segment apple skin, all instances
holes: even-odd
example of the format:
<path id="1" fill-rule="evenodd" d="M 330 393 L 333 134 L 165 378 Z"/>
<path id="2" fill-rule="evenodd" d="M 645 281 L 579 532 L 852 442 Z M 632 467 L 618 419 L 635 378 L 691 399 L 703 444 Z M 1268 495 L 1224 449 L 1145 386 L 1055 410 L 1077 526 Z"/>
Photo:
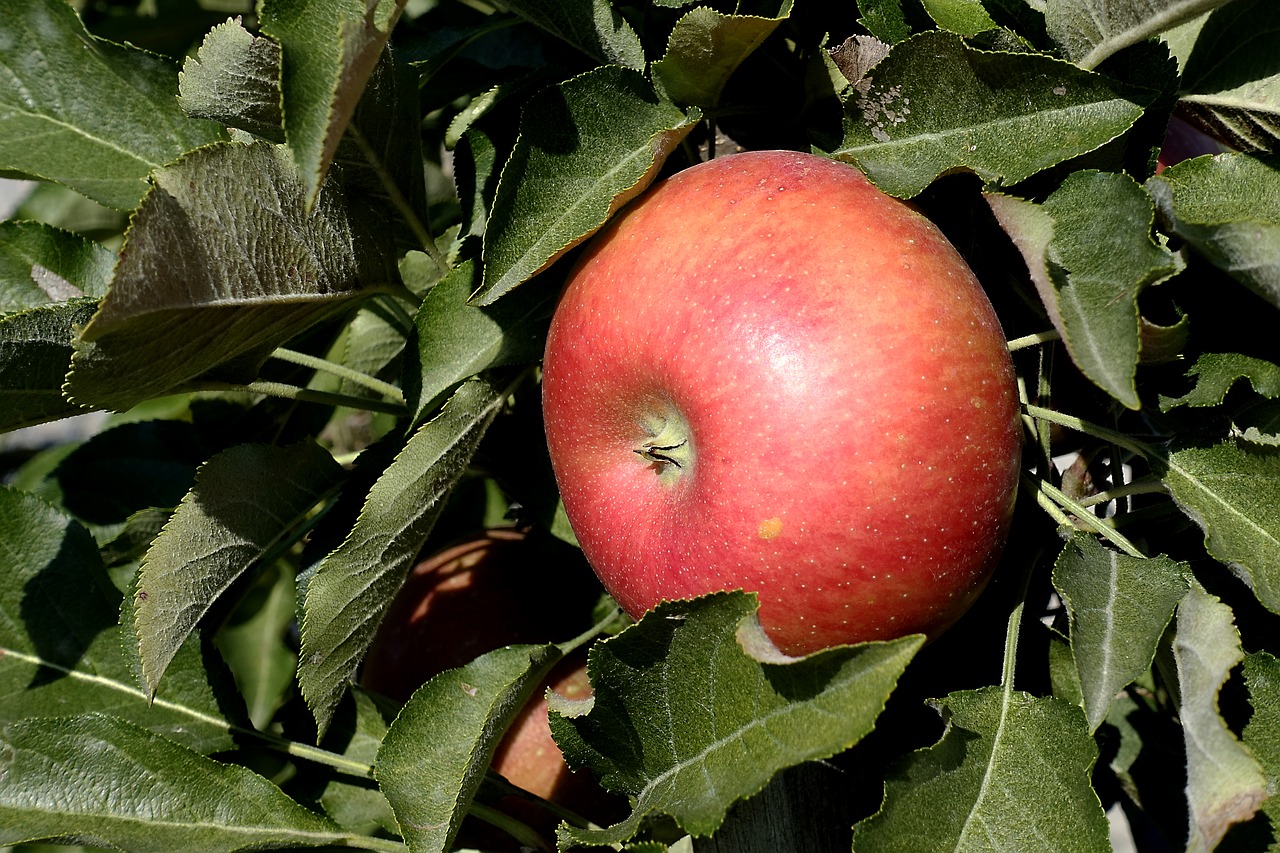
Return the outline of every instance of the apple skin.
<path id="1" fill-rule="evenodd" d="M 761 626 L 782 651 L 796 656 L 834 645 L 923 633 L 934 638 L 969 608 L 989 579 L 1006 540 L 1019 472 L 1020 436 L 1017 384 L 999 318 L 972 272 L 938 229 L 911 206 L 882 193 L 852 166 L 811 154 L 767 150 L 734 155 L 694 166 L 654 185 L 596 235 L 570 273 L 550 328 L 543 368 L 544 418 L 550 455 L 568 519 L 593 569 L 625 610 L 635 618 L 662 601 L 739 588 L 759 593 Z"/>

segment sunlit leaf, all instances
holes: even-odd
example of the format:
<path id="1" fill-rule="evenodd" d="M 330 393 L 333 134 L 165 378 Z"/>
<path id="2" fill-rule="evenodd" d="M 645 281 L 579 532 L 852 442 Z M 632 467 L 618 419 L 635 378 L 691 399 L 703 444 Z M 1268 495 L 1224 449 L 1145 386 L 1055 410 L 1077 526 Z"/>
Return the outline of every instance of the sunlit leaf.
<path id="1" fill-rule="evenodd" d="M 755 15 L 723 14 L 708 7 L 700 6 L 686 13 L 676 24 L 669 38 L 666 55 L 651 67 L 652 79 L 667 98 L 680 104 L 711 108 L 717 105 L 721 92 L 736 68 L 763 42 L 790 13 L 793 0 L 781 0 L 777 14 L 770 17 Z"/>
<path id="2" fill-rule="evenodd" d="M 190 115 L 208 119 L 276 141 L 283 141 L 283 117 L 280 100 L 281 51 L 278 43 L 266 38 L 253 36 L 236 18 L 212 28 L 196 52 L 187 57 L 179 78 L 179 102 Z"/>
<path id="3" fill-rule="evenodd" d="M 1157 35 L 1223 4 L 1229 0 L 1044 0 L 1047 27 L 1050 35 L 1072 61 L 1087 69 L 1095 68 L 1108 57 L 1123 49 Z"/>
<path id="4" fill-rule="evenodd" d="M 785 658 L 768 642 L 755 619 L 755 597 L 736 593 L 662 604 L 624 632 L 591 648 L 588 669 L 595 694 L 589 711 L 569 717 L 552 714 L 552 730 L 571 767 L 590 766 L 608 789 L 629 795 L 634 811 L 622 822 L 604 829 L 560 828 L 561 842 L 608 844 L 630 839 L 645 818 L 669 814 L 686 833 L 703 836 L 717 829 L 733 801 L 756 794 L 778 770 L 844 750 L 869 733 L 903 670 L 920 646 L 921 637 L 835 648 L 800 659 Z"/>
<path id="5" fill-rule="evenodd" d="M 59 182 L 107 206 L 125 210 L 134 208 L 147 190 L 146 176 L 185 153 L 225 137 L 216 124 L 189 118 L 176 104 L 177 70 L 166 60 L 132 47 L 114 44 L 89 36 L 71 5 L 61 0 L 0 0 L 0 75 L 6 82 L 0 89 L 0 168 Z"/>
<path id="6" fill-rule="evenodd" d="M 643 69 L 645 64 L 644 50 L 638 35 L 622 14 L 607 0 L 506 0 L 503 6 L 570 44 L 599 61 L 638 70 Z"/>
<path id="7" fill-rule="evenodd" d="M 923 0 L 924 9 L 941 29 L 965 36 L 973 36 L 997 26 L 985 9 L 981 0 Z"/>
<path id="8" fill-rule="evenodd" d="M 947 731 L 937 744 L 912 754 L 887 777 L 881 812 L 854 827 L 854 853 L 928 853 L 951 851 L 1017 850 L 1021 853 L 1103 853 L 1110 850 L 1107 820 L 1089 777 L 1098 752 L 1082 710 L 1061 700 L 993 687 L 951 694 L 937 703 L 947 722 Z"/>
<path id="9" fill-rule="evenodd" d="M 1195 377 L 1195 385 L 1187 394 L 1176 398 L 1162 397 L 1160 401 L 1161 411 L 1168 411 L 1178 406 L 1208 407 L 1221 405 L 1225 400 L 1228 391 L 1241 379 L 1246 379 L 1256 393 L 1268 398 L 1280 397 L 1280 367 L 1271 362 L 1237 353 L 1209 353 L 1201 355 L 1187 371 L 1188 377 Z"/>
<path id="10" fill-rule="evenodd" d="M 1218 712 L 1219 693 L 1233 668 L 1244 658 L 1231 608 L 1201 589 L 1193 588 L 1179 605 L 1173 648 L 1178 672 L 1180 700 L 1179 711 L 1187 754 L 1187 797 L 1190 808 L 1187 853 L 1205 853 L 1215 849 L 1231 825 L 1250 819 L 1268 794 L 1264 774 L 1249 750 L 1239 741 Z"/>
<path id="11" fill-rule="evenodd" d="M 927 31 L 898 44 L 847 97 L 844 139 L 832 156 L 857 163 L 882 190 L 899 197 L 915 196 L 942 173 L 969 168 L 988 182 L 1013 184 L 1067 159 L 1092 151 L 1126 131 L 1143 112 L 1143 104 L 1150 96 L 1042 54 L 990 52 L 970 47 L 958 35 Z"/>

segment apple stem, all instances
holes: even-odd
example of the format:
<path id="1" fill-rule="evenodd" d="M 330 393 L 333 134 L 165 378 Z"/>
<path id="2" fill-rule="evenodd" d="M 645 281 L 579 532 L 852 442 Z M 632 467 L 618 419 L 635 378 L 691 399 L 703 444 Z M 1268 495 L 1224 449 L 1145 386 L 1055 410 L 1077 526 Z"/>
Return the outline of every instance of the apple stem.
<path id="1" fill-rule="evenodd" d="M 679 469 L 683 468 L 681 456 L 674 454 L 688 444 L 687 439 L 675 444 L 658 445 L 654 442 L 647 443 L 634 451 L 649 461 L 660 464 L 670 464 Z"/>
<path id="2" fill-rule="evenodd" d="M 1045 343 L 1061 340 L 1061 334 L 1056 330 L 1049 330 L 1032 334 L 1009 340 L 1007 343 L 1007 349 L 1011 352 Z"/>

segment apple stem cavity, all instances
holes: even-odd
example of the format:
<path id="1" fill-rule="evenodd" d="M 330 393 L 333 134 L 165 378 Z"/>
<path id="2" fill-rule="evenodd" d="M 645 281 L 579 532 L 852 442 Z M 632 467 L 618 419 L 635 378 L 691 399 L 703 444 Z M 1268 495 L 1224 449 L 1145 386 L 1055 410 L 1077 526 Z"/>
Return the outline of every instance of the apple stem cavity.
<path id="1" fill-rule="evenodd" d="M 693 463 L 693 449 L 688 435 L 689 431 L 687 423 L 677 412 L 672 411 L 664 417 L 657 417 L 646 419 L 645 428 L 648 438 L 640 447 L 633 449 L 635 453 L 655 468 L 659 475 L 680 472 Z"/>

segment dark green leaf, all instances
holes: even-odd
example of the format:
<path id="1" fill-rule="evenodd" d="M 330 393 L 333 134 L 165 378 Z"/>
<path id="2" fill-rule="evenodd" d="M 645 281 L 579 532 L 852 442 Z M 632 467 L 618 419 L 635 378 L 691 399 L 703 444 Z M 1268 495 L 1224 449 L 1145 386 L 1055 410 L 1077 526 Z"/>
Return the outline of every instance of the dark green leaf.
<path id="1" fill-rule="evenodd" d="M 1076 533 L 1054 563 L 1053 582 L 1068 609 L 1071 621 L 1071 650 L 1082 691 L 1082 705 L 1092 732 L 1103 722 L 1117 693 L 1148 671 L 1161 638 L 1187 588 L 1185 565 L 1166 558 L 1141 559 L 1109 551 L 1090 534 Z"/>
<path id="2" fill-rule="evenodd" d="M 352 777 L 346 774 L 335 774 L 326 783 L 319 800 L 326 813 L 342 826 L 354 832 L 373 834 L 383 830 L 398 834 L 399 828 L 391 806 L 383 792 L 365 779 Z M 351 713 L 347 713 L 346 702 L 342 705 L 322 745 L 327 749 L 340 752 L 345 758 L 373 768 L 389 726 L 384 711 L 370 693 L 356 687 L 350 693 Z"/>
<path id="3" fill-rule="evenodd" d="M 1194 586 L 1179 606 L 1173 648 L 1177 666 L 1180 697 L 1178 716 L 1182 725 L 1187 756 L 1187 798 L 1190 808 L 1188 853 L 1205 853 L 1215 849 L 1231 825 L 1251 818 L 1268 793 L 1262 770 L 1247 748 L 1241 744 L 1218 712 L 1218 694 L 1235 666 L 1244 658 L 1231 608 L 1203 590 Z"/>
<path id="4" fill-rule="evenodd" d="M 231 747 L 227 723 L 211 690 L 198 642 L 186 644 L 171 666 L 171 678 L 151 703 L 137 673 L 137 660 L 126 654 L 126 633 L 117 626 L 121 596 L 105 573 L 94 542 L 86 530 L 34 496 L 0 486 L 0 563 L 4 568 L 4 583 L 0 585 L 0 726 L 32 716 L 71 715 L 94 711 L 118 715 L 205 753 Z"/>
<path id="5" fill-rule="evenodd" d="M 306 209 L 305 191 L 285 151 L 265 143 L 248 146 L 229 144 L 202 149 L 155 174 L 155 186 L 134 218 L 110 289 L 83 335 L 67 385 L 72 400 L 121 410 L 146 399 L 171 392 L 211 370 L 241 358 L 255 367 L 268 353 L 301 330 L 350 306 L 351 302 L 399 280 L 384 215 L 353 204 L 334 180 L 327 183 L 314 212 Z"/>
<path id="6" fill-rule="evenodd" d="M 70 4 L 60 0 L 0 0 L 0 73 L 7 81 L 0 89 L 0 169 L 56 181 L 113 208 L 134 209 L 146 191 L 146 176 L 184 153 L 225 137 L 213 123 L 190 119 L 176 103 L 176 70 L 168 61 L 135 48 L 113 44 L 89 36 Z"/>
<path id="7" fill-rule="evenodd" d="M 267 731 L 276 712 L 290 694 L 296 672 L 297 655 L 287 642 L 290 628 L 296 615 L 296 585 L 294 573 L 279 560 L 260 576 L 215 636 L 214 642 L 226 663 L 245 702 L 250 721 L 258 731 Z"/>
<path id="8" fill-rule="evenodd" d="M 357 523 L 342 544 L 324 558 L 306 584 L 301 630 L 302 644 L 299 671 L 299 683 L 323 733 L 368 647 L 386 609 L 405 577 L 431 530 L 449 492 L 466 469 L 481 438 L 506 399 L 506 392 L 481 379 L 463 384 L 437 418 L 422 425 L 369 492 Z"/>
<path id="9" fill-rule="evenodd" d="M 645 65 L 644 51 L 638 35 L 624 17 L 606 0 L 506 0 L 503 6 L 603 63 L 614 64 L 641 71 Z"/>
<path id="10" fill-rule="evenodd" d="M 0 843 L 59 838 L 101 846 L 107 844 L 137 853 L 182 851 L 216 853 L 260 846 L 320 846 L 341 842 L 345 834 L 334 824 L 301 806 L 269 781 L 242 767 L 218 763 L 127 721 L 103 714 L 27 720 L 7 725 L 0 733 L 5 771 L 0 778 Z"/>
<path id="11" fill-rule="evenodd" d="M 1242 739 L 1260 765 L 1266 778 L 1268 791 L 1275 792 L 1280 786 L 1280 660 L 1268 652 L 1257 652 L 1245 656 L 1242 668 L 1253 712 L 1242 733 Z M 1273 794 L 1261 806 L 1270 819 L 1273 827 L 1280 826 L 1280 800 Z"/>
<path id="12" fill-rule="evenodd" d="M 1229 1 L 1226 0 L 1095 0 L 1043 0 L 1049 34 L 1071 60 L 1086 69 L 1095 68 L 1108 57 L 1125 48 L 1146 40 Z"/>
<path id="13" fill-rule="evenodd" d="M 491 760 L 500 737 L 560 655 L 555 646 L 516 645 L 491 651 L 465 666 L 436 675 L 412 696 L 388 732 L 377 755 L 376 776 L 393 808 L 411 850 L 435 853 L 450 850 L 458 828 Z"/>
<path id="14" fill-rule="evenodd" d="M 91 299 L 78 299 L 73 301 L 50 304 L 0 317 L 0 432 L 67 417 L 85 410 L 64 397 L 62 388 L 73 355 L 75 338 L 97 309 L 97 302 Z"/>
<path id="15" fill-rule="evenodd" d="M 973 36 L 997 26 L 985 9 L 981 0 L 923 0 L 924 9 L 941 29 L 964 36 Z"/>
<path id="16" fill-rule="evenodd" d="M 530 98 L 521 122 L 520 139 L 503 170 L 484 239 L 484 284 L 474 297 L 481 304 L 489 304 L 534 275 L 600 228 L 613 213 L 651 184 L 671 149 L 691 130 L 697 119 L 659 97 L 640 73 L 611 65 L 596 69 Z"/>
<path id="17" fill-rule="evenodd" d="M 1187 160 L 1149 179 L 1146 185 L 1172 232 L 1186 240 L 1203 256 L 1276 306 L 1280 306 L 1280 158 L 1225 154 Z"/>
<path id="18" fill-rule="evenodd" d="M 282 57 L 282 101 L 288 145 L 297 163 L 307 209 L 315 204 L 336 151 L 371 74 L 378 63 L 405 0 L 265 0 L 260 5 L 261 30 L 280 44 Z"/>
<path id="19" fill-rule="evenodd" d="M 940 174 L 962 168 L 972 170 L 986 181 L 1011 184 L 1068 159 L 1093 150 L 1128 130 L 1143 112 L 1143 104 L 1151 96 L 1041 54 L 988 52 L 969 47 L 959 35 L 928 31 L 895 45 L 886 58 L 847 96 L 844 141 L 832 155 L 858 164 L 880 188 L 898 197 L 915 196 Z"/>
<path id="20" fill-rule="evenodd" d="M 1195 388 L 1179 398 L 1160 397 L 1160 407 L 1163 412 L 1179 406 L 1207 407 L 1222 405 L 1228 392 L 1239 379 L 1247 379 L 1256 393 L 1268 398 L 1280 397 L 1280 366 L 1267 361 L 1235 353 L 1210 353 L 1201 355 L 1187 373 L 1188 377 L 1196 377 Z"/>
<path id="21" fill-rule="evenodd" d="M 310 442 L 285 448 L 257 445 L 237 445 L 213 457 L 198 470 L 192 487 L 146 555 L 135 584 L 135 631 L 138 638 L 143 677 L 154 692 L 169 662 L 216 600 L 245 572 L 297 532 L 311 510 L 341 484 L 343 472 L 327 451 Z"/>
<path id="22" fill-rule="evenodd" d="M 860 14 L 859 23 L 877 38 L 890 45 L 906 40 L 911 34 L 911 29 L 906 21 L 902 6 L 902 0 L 863 0 L 857 7 Z"/>
<path id="23" fill-rule="evenodd" d="M 1141 327 L 1137 299 L 1143 289 L 1170 276 L 1179 269 L 1170 251 L 1154 242 L 1150 233 L 1154 215 L 1152 203 L 1140 186 L 1123 174 L 1080 170 L 1070 175 L 1042 206 L 1006 196 L 988 195 L 988 204 L 1023 255 L 1033 282 L 1055 327 L 1062 336 L 1075 363 L 1096 384 L 1125 406 L 1136 410 L 1141 404 L 1135 384 L 1141 341 Z"/>
<path id="24" fill-rule="evenodd" d="M 192 116 L 208 119 L 276 141 L 283 141 L 283 119 L 280 100 L 281 51 L 278 44 L 266 38 L 253 36 L 235 18 L 216 27 L 208 33 L 198 51 L 186 59 L 179 80 L 179 104 Z"/>
<path id="25" fill-rule="evenodd" d="M 588 711 L 576 706 L 552 705 L 554 710 L 574 716 L 553 715 L 552 730 L 571 767 L 590 765 L 606 788 L 631 796 L 634 810 L 626 820 L 606 829 L 561 828 L 561 843 L 610 844 L 629 840 L 648 817 L 669 814 L 686 833 L 703 836 L 717 829 L 733 802 L 757 793 L 778 770 L 847 749 L 871 730 L 897 680 L 922 643 L 918 635 L 891 642 L 839 647 L 798 659 L 784 657 L 768 641 L 755 618 L 755 597 L 727 592 L 688 602 L 666 602 L 620 634 L 591 647 L 588 669 L 595 694 Z"/>
<path id="26" fill-rule="evenodd" d="M 38 306 L 85 297 L 98 298 L 105 294 L 116 259 L 115 254 L 100 244 L 71 233 L 35 222 L 2 222 L 0 226 L 0 315 Z"/>
<path id="27" fill-rule="evenodd" d="M 651 75 L 655 84 L 666 97 L 679 104 L 711 108 L 717 106 L 724 86 L 742 61 L 762 43 L 790 13 L 793 0 L 781 0 L 777 14 L 771 17 L 723 14 L 708 7 L 698 7 L 685 14 L 676 24 L 669 38 L 666 55 L 651 66 Z"/>
<path id="28" fill-rule="evenodd" d="M 1018 851 L 1022 853 L 1100 853 L 1110 850 L 1107 820 L 1089 777 L 1098 752 L 1081 709 L 1057 699 L 992 687 L 950 694 L 938 704 L 947 722 L 947 731 L 937 744 L 913 754 L 886 778 L 884 802 L 879 813 L 855 827 L 854 853 L 933 853 L 937 851 Z"/>

